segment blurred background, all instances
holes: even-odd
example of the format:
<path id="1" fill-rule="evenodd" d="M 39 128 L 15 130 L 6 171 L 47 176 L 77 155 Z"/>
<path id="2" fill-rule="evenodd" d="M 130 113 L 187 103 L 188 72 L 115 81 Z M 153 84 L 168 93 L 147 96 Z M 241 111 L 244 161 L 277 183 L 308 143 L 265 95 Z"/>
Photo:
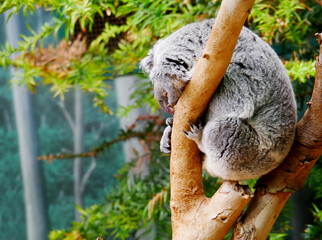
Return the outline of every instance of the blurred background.
<path id="1" fill-rule="evenodd" d="M 69 0 L 63 1 L 5 0 L 0 3 L 0 205 L 0 239 L 26 239 L 30 240 L 57 239 L 96 239 L 99 235 L 105 239 L 171 239 L 171 225 L 169 203 L 169 156 L 160 153 L 158 144 L 164 127 L 163 120 L 166 116 L 153 98 L 152 85 L 139 70 L 138 64 L 155 42 L 188 23 L 216 16 L 221 1 L 151 1 L 147 0 L 127 1 L 83 1 Z M 314 60 L 318 53 L 318 47 L 313 34 L 321 30 L 322 22 L 321 16 L 322 12 L 321 2 L 317 0 L 299 0 L 265 1 L 257 0 L 246 24 L 272 46 L 283 61 L 291 78 L 298 105 L 298 120 L 304 113 L 311 95 L 315 77 Z M 269 239 L 322 239 L 322 214 L 321 161 L 317 161 L 303 189 L 293 195 L 281 214 L 271 234 Z M 220 185 L 221 180 L 212 178 L 204 174 L 204 187 L 207 195 L 211 196 Z M 245 183 L 254 186 L 256 179 Z"/>

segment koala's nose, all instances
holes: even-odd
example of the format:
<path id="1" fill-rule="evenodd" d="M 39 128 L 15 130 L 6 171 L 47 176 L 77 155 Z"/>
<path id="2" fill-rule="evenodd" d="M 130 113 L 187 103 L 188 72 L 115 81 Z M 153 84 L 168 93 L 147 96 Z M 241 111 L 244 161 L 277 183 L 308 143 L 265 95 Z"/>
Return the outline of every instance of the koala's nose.
<path id="1" fill-rule="evenodd" d="M 171 107 L 175 106 L 178 101 L 178 100 L 180 96 L 180 92 L 178 90 L 177 92 L 175 88 L 173 91 L 169 92 L 167 99 L 168 99 L 168 103 L 170 106 Z"/>
<path id="2" fill-rule="evenodd" d="M 167 106 L 168 107 L 173 108 L 177 101 L 177 99 L 173 99 L 173 95 L 171 91 L 170 94 L 166 91 L 164 91 L 161 95 L 161 100 L 165 102 L 166 102 Z"/>
<path id="3" fill-rule="evenodd" d="M 165 91 L 163 92 L 162 92 L 161 96 L 161 100 L 159 100 L 159 102 L 161 101 L 165 103 L 167 107 L 173 108 L 174 105 L 170 102 L 169 101 L 168 93 L 169 92 Z"/>
<path id="4" fill-rule="evenodd" d="M 163 101 L 168 102 L 168 92 L 165 90 L 161 90 L 160 92 L 160 90 L 155 88 L 154 91 L 154 98 L 158 100 L 159 101 Z"/>
<path id="5" fill-rule="evenodd" d="M 162 99 L 168 99 L 168 92 L 164 91 L 163 91 L 161 95 Z"/>

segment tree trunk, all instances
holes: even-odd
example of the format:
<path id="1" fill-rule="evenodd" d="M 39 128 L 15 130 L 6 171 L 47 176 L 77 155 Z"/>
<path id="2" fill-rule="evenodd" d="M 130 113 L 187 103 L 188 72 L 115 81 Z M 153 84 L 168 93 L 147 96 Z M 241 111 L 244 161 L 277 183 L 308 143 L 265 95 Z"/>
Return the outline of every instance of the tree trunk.
<path id="1" fill-rule="evenodd" d="M 171 138 L 171 158 L 170 167 L 171 197 L 170 204 L 172 216 L 173 239 L 222 239 L 240 215 L 242 210 L 250 200 L 252 193 L 234 182 L 225 182 L 211 199 L 207 199 L 204 195 L 202 184 L 202 174 L 200 156 L 197 146 L 194 142 L 186 138 L 182 130 L 188 130 L 189 126 L 187 121 L 196 122 L 197 117 L 201 116 L 211 98 L 220 82 L 229 64 L 242 27 L 252 7 L 254 0 L 223 0 L 217 17 L 202 57 L 198 60 L 196 68 L 191 80 L 187 85 L 175 108 L 174 120 Z"/>
<path id="2" fill-rule="evenodd" d="M 217 17 L 202 57 L 198 62 L 191 81 L 187 85 L 175 108 L 175 113 L 171 139 L 172 139 L 170 172 L 171 190 L 171 197 L 170 204 L 172 216 L 173 239 L 222 239 L 226 234 L 252 196 L 251 192 L 233 182 L 225 181 L 212 198 L 208 199 L 203 194 L 201 168 L 199 152 L 195 143 L 187 139 L 181 131 L 189 128 L 188 121 L 196 122 L 197 117 L 201 116 L 224 74 L 231 58 L 236 43 L 243 24 L 253 4 L 253 0 L 223 0 Z M 317 73 L 314 91 L 311 100 L 308 104 L 309 108 L 297 126 L 295 141 L 289 154 L 281 166 L 269 174 L 261 178 L 257 185 L 255 197 L 251 201 L 244 215 L 235 228 L 233 239 L 257 239 L 262 240 L 266 239 L 281 210 L 292 192 L 297 191 L 303 184 L 312 167 L 321 154 L 322 150 L 322 117 L 321 113 L 322 105 L 322 59 L 321 54 L 316 64 Z M 321 46 L 321 35 L 319 42 Z"/>
<path id="3" fill-rule="evenodd" d="M 24 193 L 26 213 L 27 235 L 29 240 L 42 240 L 47 239 L 48 226 L 47 221 L 47 216 L 44 201 L 43 188 L 41 182 L 40 163 L 37 159 L 38 148 L 37 137 L 37 132 L 35 127 L 34 110 L 31 101 L 31 95 L 25 85 L 22 86 L 12 83 L 14 106 L 17 129 L 18 129 L 19 147 L 21 162 L 21 167 L 23 179 Z M 10 19 L 6 26 L 6 30 L 7 38 L 11 45 L 17 46 L 18 42 L 18 35 L 21 29 L 21 23 L 15 13 Z M 15 71 L 11 66 L 10 70 L 12 75 Z M 4 13 L 7 19 L 9 12 Z"/>
<path id="4" fill-rule="evenodd" d="M 131 99 L 131 95 L 133 92 L 132 86 L 137 82 L 138 78 L 137 76 L 122 76 L 114 79 L 117 95 L 118 107 L 127 106 L 133 103 Z M 126 162 L 129 162 L 138 157 L 137 155 L 142 156 L 146 153 L 143 146 L 138 139 L 134 138 L 126 141 L 122 144 Z M 124 117 L 120 119 L 120 125 L 121 129 L 126 129 L 133 124 L 134 120 L 141 115 L 148 114 L 147 108 L 142 107 L 131 110 L 126 118 Z M 131 183 L 134 183 L 134 177 L 137 176 L 143 177 L 149 175 L 149 166 L 146 160 L 143 165 L 141 163 L 139 168 L 135 167 L 129 172 L 129 176 Z M 137 126 L 136 129 L 141 130 L 140 126 Z"/>
<path id="5" fill-rule="evenodd" d="M 78 154 L 83 152 L 83 113 L 82 94 L 82 90 L 78 87 L 80 86 L 76 86 L 75 90 L 74 105 L 75 113 L 74 111 L 75 116 L 74 135 L 74 154 Z M 83 189 L 82 185 L 83 169 L 83 163 L 82 158 L 79 157 L 74 159 L 74 190 L 75 204 L 83 208 L 84 207 L 83 198 Z M 75 221 L 80 221 L 80 214 L 76 207 L 75 210 Z"/>
<path id="6" fill-rule="evenodd" d="M 138 78 L 135 76 L 122 76 L 115 79 L 115 87 L 117 94 L 118 107 L 127 106 L 132 103 L 130 98 L 133 91 L 132 87 L 136 83 Z M 125 161 L 130 161 L 137 157 L 134 151 L 138 151 L 140 154 L 144 152 L 143 151 L 142 147 L 138 139 L 130 139 L 123 143 L 124 154 L 125 156 Z M 120 129 L 127 129 L 127 127 L 131 125 L 136 118 L 147 113 L 146 109 L 140 108 L 136 108 L 129 112 L 128 116 L 120 119 Z"/>
<path id="7" fill-rule="evenodd" d="M 83 125 L 83 95 L 82 91 L 79 86 L 76 86 L 74 90 L 74 120 L 71 114 L 68 110 L 63 100 L 55 101 L 55 102 L 61 110 L 69 125 L 73 135 L 74 139 L 74 148 L 73 150 L 74 154 L 79 154 L 83 152 L 83 136 L 84 132 Z M 81 157 L 76 157 L 78 158 L 74 158 L 73 166 L 74 186 L 74 203 L 78 206 L 82 208 L 84 207 L 84 194 L 85 186 L 91 174 L 96 166 L 96 159 L 92 159 L 92 162 L 90 167 L 83 177 L 83 161 Z M 79 222 L 81 220 L 79 211 L 75 207 L 75 221 Z"/>

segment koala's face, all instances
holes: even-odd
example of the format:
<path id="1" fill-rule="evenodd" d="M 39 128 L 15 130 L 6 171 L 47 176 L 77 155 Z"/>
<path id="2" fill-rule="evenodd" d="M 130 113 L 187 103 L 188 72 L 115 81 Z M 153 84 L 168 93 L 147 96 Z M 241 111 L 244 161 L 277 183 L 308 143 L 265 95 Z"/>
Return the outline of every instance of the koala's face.
<path id="1" fill-rule="evenodd" d="M 154 85 L 154 96 L 158 101 L 160 105 L 166 112 L 171 114 L 175 112 L 173 108 L 177 102 L 181 95 L 186 83 L 181 80 L 176 79 L 174 76 L 159 76 L 155 77 L 150 75 L 150 77 Z"/>
<path id="2" fill-rule="evenodd" d="M 149 77 L 152 82 L 154 86 L 154 97 L 158 100 L 161 107 L 168 113 L 173 113 L 174 111 L 173 107 L 174 107 L 181 95 L 187 83 L 191 78 L 194 65 L 194 61 L 193 56 L 184 55 L 177 49 L 172 49 L 167 48 L 168 42 L 164 40 L 159 40 L 156 44 L 152 50 L 150 50 L 149 55 L 141 61 L 140 66 L 145 73 L 149 73 Z"/>

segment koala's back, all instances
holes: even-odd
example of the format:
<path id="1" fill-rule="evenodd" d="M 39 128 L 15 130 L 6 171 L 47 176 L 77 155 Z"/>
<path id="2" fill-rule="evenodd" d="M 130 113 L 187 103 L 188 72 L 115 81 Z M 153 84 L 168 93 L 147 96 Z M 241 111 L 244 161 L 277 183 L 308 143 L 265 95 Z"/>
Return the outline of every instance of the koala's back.
<path id="1" fill-rule="evenodd" d="M 267 173 L 278 166 L 290 150 L 294 137 L 296 121 L 296 105 L 293 91 L 285 68 L 275 52 L 270 46 L 255 34 L 246 28 L 243 28 L 239 38 L 230 64 L 220 85 L 209 104 L 205 117 L 205 124 L 202 141 L 204 146 L 208 146 L 206 151 L 205 168 L 210 174 L 220 176 L 226 179 L 239 180 L 258 177 Z"/>
<path id="2" fill-rule="evenodd" d="M 288 126 L 294 131 L 296 119 L 296 105 L 293 90 L 284 65 L 270 46 L 255 34 L 248 29 L 244 27 L 241 33 L 238 41 L 230 64 L 221 83 L 209 104 L 206 115 L 207 120 L 216 118 L 221 115 L 238 117 L 245 120 L 254 127 L 264 124 L 269 125 L 269 123 L 274 125 L 274 129 L 282 134 L 286 131 Z"/>

